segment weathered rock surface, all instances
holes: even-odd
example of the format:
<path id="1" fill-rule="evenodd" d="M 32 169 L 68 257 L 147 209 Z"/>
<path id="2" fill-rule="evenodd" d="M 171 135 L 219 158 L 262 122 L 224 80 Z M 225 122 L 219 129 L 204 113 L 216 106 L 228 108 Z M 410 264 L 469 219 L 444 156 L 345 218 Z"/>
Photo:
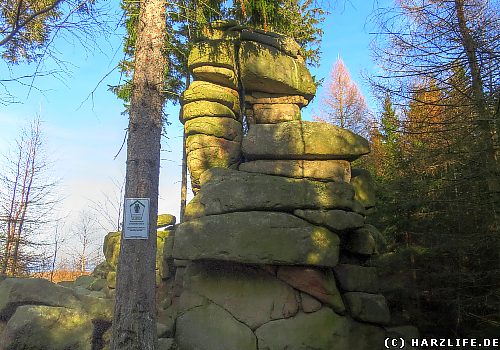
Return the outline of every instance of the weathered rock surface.
<path id="1" fill-rule="evenodd" d="M 252 107 L 254 121 L 258 124 L 272 124 L 300 120 L 301 118 L 300 108 L 294 104 L 254 104 Z"/>
<path id="2" fill-rule="evenodd" d="M 315 298 L 310 295 L 306 293 L 301 292 L 300 295 L 302 310 L 303 312 L 308 313 L 315 312 L 322 308 L 322 303 Z"/>
<path id="3" fill-rule="evenodd" d="M 257 160 L 241 163 L 238 169 L 242 171 L 297 178 L 307 178 L 324 180 L 349 182 L 351 177 L 351 167 L 349 161 L 337 160 L 320 160 L 316 161 L 312 160 Z"/>
<path id="4" fill-rule="evenodd" d="M 174 215 L 168 214 L 159 214 L 157 220 L 157 227 L 160 228 L 172 225 L 175 225 L 176 221 L 176 217 Z"/>
<path id="5" fill-rule="evenodd" d="M 241 141 L 243 134 L 241 123 L 235 120 L 230 118 L 208 117 L 201 117 L 189 120 L 185 124 L 185 130 L 186 136 L 189 136 L 197 134 L 202 134 L 212 136 L 219 138 L 223 138 L 227 140 L 239 142 Z"/>
<path id="6" fill-rule="evenodd" d="M 185 123 L 187 121 L 195 118 L 204 117 L 212 117 L 229 118 L 236 119 L 236 114 L 228 107 L 222 104 L 216 102 L 206 101 L 193 101 L 195 102 L 188 103 L 182 106 L 182 113 L 181 122 Z"/>
<path id="7" fill-rule="evenodd" d="M 306 66 L 303 60 L 291 57 L 281 52 L 277 49 L 273 47 L 249 41 L 241 42 L 239 54 L 241 81 L 246 91 L 259 91 L 273 93 L 277 92 L 294 95 L 301 95 L 310 101 L 317 90 L 311 75 Z"/>
<path id="8" fill-rule="evenodd" d="M 199 185 L 199 177 L 206 171 L 214 167 L 219 167 L 228 168 L 232 166 L 237 167 L 240 159 L 240 143 L 212 136 L 200 134 L 197 134 L 187 137 L 186 141 L 187 161 L 191 177 L 192 185 L 196 189 Z"/>
<path id="9" fill-rule="evenodd" d="M 215 66 L 235 70 L 235 50 L 233 42 L 222 40 L 204 41 L 196 43 L 191 50 L 188 59 L 188 67 L 192 70 L 195 68 L 202 66 Z"/>
<path id="10" fill-rule="evenodd" d="M 364 169 L 356 168 L 352 168 L 352 174 L 351 183 L 355 190 L 355 199 L 359 201 L 365 208 L 370 208 L 375 206 L 376 202 L 375 188 L 374 185 L 373 180 L 369 171 Z"/>
<path id="11" fill-rule="evenodd" d="M 193 81 L 190 85 L 188 89 L 184 91 L 181 98 L 182 104 L 186 104 L 197 101 L 207 101 L 216 102 L 226 106 L 231 109 L 235 113 L 239 113 L 240 109 L 239 95 L 237 91 L 232 89 L 208 82 L 202 81 Z"/>
<path id="12" fill-rule="evenodd" d="M 335 266 L 338 260 L 338 236 L 326 229 L 312 225 L 290 214 L 273 212 L 254 212 L 250 211 L 208 216 L 186 222 L 178 226 L 175 238 L 173 254 L 175 258 L 195 260 L 206 259 L 258 264 L 271 264 Z"/>
<path id="13" fill-rule="evenodd" d="M 300 107 L 304 107 L 308 104 L 308 100 L 302 96 L 298 95 L 293 95 L 270 93 L 261 92 L 257 91 L 253 91 L 245 96 L 245 102 L 249 104 L 295 104 Z"/>
<path id="14" fill-rule="evenodd" d="M 257 350 L 256 338 L 250 329 L 238 321 L 225 310 L 211 303 L 210 305 L 197 307 L 182 314 L 177 320 L 177 329 L 175 337 L 179 349 L 186 350 L 219 350 L 224 349 L 253 350 Z"/>
<path id="15" fill-rule="evenodd" d="M 349 324 L 346 318 L 335 314 L 333 311 L 327 308 L 323 308 L 315 313 L 299 313 L 296 317 L 288 319 L 269 322 L 256 330 L 256 335 L 258 339 L 259 350 L 286 350 L 321 349 L 346 349 L 339 346 L 343 339 L 345 342 L 348 335 Z"/>
<path id="16" fill-rule="evenodd" d="M 64 287 L 54 284 L 47 280 L 35 278 L 7 278 L 0 283 L 0 320 L 7 320 L 13 315 L 17 307 L 21 305 L 37 305 L 56 306 L 72 308 L 78 308 L 80 303 L 79 299 L 74 294 L 72 289 Z"/>
<path id="17" fill-rule="evenodd" d="M 222 307 L 241 322 L 254 329 L 271 320 L 291 317 L 298 312 L 298 303 L 293 289 L 264 271 L 253 267 L 247 267 L 242 265 L 215 263 L 192 263 L 187 269 L 184 276 L 184 288 L 195 292 L 207 298 L 217 305 Z"/>
<path id="18" fill-rule="evenodd" d="M 242 147 L 245 157 L 251 160 L 262 159 L 300 159 L 305 160 L 340 159 L 352 161 L 370 152 L 369 144 L 366 139 L 349 131 L 327 123 L 300 121 L 294 121 L 276 124 L 257 124 L 252 126 L 243 141 Z"/>
<path id="19" fill-rule="evenodd" d="M 297 216 L 313 224 L 324 226 L 332 231 L 339 232 L 362 227 L 364 224 L 364 217 L 357 213 L 340 210 L 310 210 L 298 209 L 293 212 L 295 216 Z"/>
<path id="20" fill-rule="evenodd" d="M 121 232 L 110 232 L 104 237 L 103 251 L 106 261 L 112 268 L 114 271 L 118 263 L 120 246 Z"/>
<path id="21" fill-rule="evenodd" d="M 288 319 L 273 321 L 260 327 L 256 332 L 259 346 L 259 350 L 303 350 L 307 349 L 328 350 L 332 349 L 339 350 L 379 350 L 383 349 L 384 343 L 384 330 L 379 327 L 363 324 L 353 321 L 349 318 L 337 315 L 331 309 L 323 308 L 316 312 L 307 314 L 299 313 L 296 317 Z"/>
<path id="22" fill-rule="evenodd" d="M 233 70 L 221 67 L 207 66 L 200 66 L 192 70 L 194 77 L 198 80 L 202 80 L 207 81 L 233 89 L 238 91 L 238 80 Z"/>
<path id="23" fill-rule="evenodd" d="M 338 264 L 334 269 L 335 276 L 342 290 L 347 291 L 351 291 L 375 293 L 379 291 L 377 271 L 376 267 L 367 267 L 349 264 Z"/>
<path id="24" fill-rule="evenodd" d="M 295 288 L 316 298 L 326 304 L 332 307 L 334 311 L 341 314 L 345 313 L 345 307 L 339 291 L 336 286 L 335 279 L 331 271 L 328 272 L 313 268 L 286 266 L 281 266 L 277 272 L 277 277 Z"/>
<path id="25" fill-rule="evenodd" d="M 89 316 L 77 310 L 73 310 L 62 307 L 52 307 L 40 305 L 27 305 L 18 307 L 15 313 L 9 320 L 4 331 L 0 337 L 0 348 L 12 350 L 17 349 L 39 349 L 62 350 L 72 349 L 79 350 L 88 350 L 92 349 L 93 327 L 92 321 Z"/>
<path id="26" fill-rule="evenodd" d="M 209 215 L 240 211 L 262 210 L 275 211 L 292 211 L 296 209 L 330 209 L 363 210 L 360 204 L 353 199 L 354 192 L 350 184 L 342 182 L 322 182 L 303 179 L 297 179 L 231 170 L 219 168 L 212 168 L 203 174 L 199 181 L 202 187 L 198 195 L 187 205 L 185 219 L 190 220 L 194 218 Z"/>
<path id="27" fill-rule="evenodd" d="M 295 58 L 300 57 L 302 49 L 299 44 L 292 38 L 268 32 L 264 32 L 259 30 L 242 29 L 240 37 L 242 41 L 252 41 L 271 46 L 281 51 L 287 55 L 291 56 Z"/>
<path id="28" fill-rule="evenodd" d="M 390 321 L 390 314 L 385 297 L 379 294 L 372 294 L 361 292 L 349 292 L 344 294 L 344 299 L 348 307 L 348 309 L 353 318 L 362 321 L 379 324 L 388 324 Z"/>
<path id="29" fill-rule="evenodd" d="M 361 228 L 355 230 L 346 234 L 342 241 L 342 248 L 352 253 L 364 255 L 373 255 L 376 251 L 376 242 L 368 225 L 366 225 Z"/>

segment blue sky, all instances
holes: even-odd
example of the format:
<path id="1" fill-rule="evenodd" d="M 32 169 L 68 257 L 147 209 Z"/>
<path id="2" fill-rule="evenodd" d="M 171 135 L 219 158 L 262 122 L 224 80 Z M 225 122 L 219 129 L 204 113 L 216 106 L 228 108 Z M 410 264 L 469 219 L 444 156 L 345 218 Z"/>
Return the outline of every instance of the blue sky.
<path id="1" fill-rule="evenodd" d="M 14 84 L 6 85 L 11 93 L 18 97 L 20 103 L 0 106 L 0 152 L 4 152 L 13 141 L 20 129 L 38 114 L 44 122 L 45 139 L 49 157 L 54 161 L 53 171 L 55 176 L 63 178 L 61 190 L 65 198 L 60 210 L 74 219 L 82 209 L 89 207 L 89 200 L 100 201 L 105 193 L 111 196 L 114 190 L 113 181 L 121 181 L 125 172 L 125 150 L 114 160 L 123 140 L 127 119 L 121 113 L 123 109 L 122 102 L 106 89 L 119 81 L 119 73 L 115 70 L 98 86 L 99 81 L 115 67 L 122 54 L 121 47 L 122 29 L 102 40 L 97 43 L 98 49 L 84 53 L 78 44 L 61 40 L 55 43 L 61 57 L 70 63 L 70 74 L 59 79 L 52 77 L 36 78 L 35 85 L 43 91 L 32 90 L 28 97 L 28 88 Z M 367 22 L 372 10 L 371 1 L 353 0 L 331 10 L 325 21 L 321 63 L 320 67 L 311 69 L 312 74 L 320 78 L 327 76 L 338 56 L 342 57 L 353 78 L 360 86 L 372 109 L 377 107 L 371 98 L 369 87 L 362 77 L 363 72 L 368 75 L 376 69 L 370 58 L 369 44 L 372 37 L 368 34 L 375 29 Z M 167 110 L 172 124 L 168 128 L 168 139 L 163 140 L 163 144 L 159 208 L 162 213 L 168 212 L 178 216 L 180 195 L 180 177 L 182 126 L 177 119 L 178 107 L 168 106 Z M 17 76 L 32 73 L 36 67 L 20 65 L 9 68 L 0 60 L 0 76 L 4 78 L 10 75 Z M 309 119 L 312 110 L 316 109 L 321 91 L 320 87 L 316 98 L 303 112 L 303 119 Z M 44 68 L 51 69 L 52 65 L 48 61 Z M 87 98 L 95 88 L 93 99 Z"/>

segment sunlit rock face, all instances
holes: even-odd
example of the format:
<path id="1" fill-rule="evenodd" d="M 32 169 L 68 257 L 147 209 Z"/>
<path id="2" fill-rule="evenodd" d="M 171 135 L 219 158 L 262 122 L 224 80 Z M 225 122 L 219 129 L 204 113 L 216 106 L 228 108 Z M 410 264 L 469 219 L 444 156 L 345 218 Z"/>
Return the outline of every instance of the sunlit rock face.
<path id="1" fill-rule="evenodd" d="M 370 152 L 368 141 L 355 133 L 326 123 L 301 121 L 301 110 L 314 96 L 316 88 L 295 41 L 282 35 L 248 29 L 231 22 L 218 22 L 205 29 L 206 38 L 196 45 L 190 56 L 190 66 L 195 80 L 184 94 L 183 119 L 188 142 L 186 152 L 195 196 L 187 206 L 183 222 L 175 228 L 168 254 L 174 266 L 173 288 L 167 303 L 177 321 L 173 336 L 180 350 L 211 349 L 299 350 L 306 349 L 382 349 L 390 314 L 384 296 L 380 295 L 376 268 L 368 265 L 369 259 L 383 248 L 379 231 L 365 223 L 365 214 L 375 206 L 374 189 L 369 174 L 363 169 L 351 169 L 351 162 Z M 238 92 L 239 104 L 235 103 L 233 90 Z M 200 93 L 201 87 L 216 86 Z"/>
<path id="2" fill-rule="evenodd" d="M 294 40 L 283 35 L 250 29 L 229 20 L 208 25 L 203 31 L 205 37 L 193 46 L 188 62 L 194 80 L 181 97 L 182 110 L 179 118 L 184 123 L 187 161 L 195 196 L 187 206 L 183 222 L 177 225 L 174 216 L 159 215 L 156 259 L 158 348 L 164 350 L 364 350 L 383 349 L 385 335 L 401 337 L 418 334 L 413 327 L 394 325 L 377 277 L 377 268 L 370 265 L 370 259 L 384 250 L 384 241 L 377 229 L 365 223 L 365 217 L 375 206 L 374 187 L 369 173 L 362 169 L 352 169 L 351 162 L 368 153 L 370 143 L 359 135 L 326 123 L 301 121 L 301 110 L 314 96 L 316 87 L 301 55 L 302 50 Z M 90 275 L 56 285 L 44 280 L 0 279 L 0 349 L 109 349 L 113 303 L 121 233 L 112 231 L 105 238 L 103 248 L 105 260 Z"/>

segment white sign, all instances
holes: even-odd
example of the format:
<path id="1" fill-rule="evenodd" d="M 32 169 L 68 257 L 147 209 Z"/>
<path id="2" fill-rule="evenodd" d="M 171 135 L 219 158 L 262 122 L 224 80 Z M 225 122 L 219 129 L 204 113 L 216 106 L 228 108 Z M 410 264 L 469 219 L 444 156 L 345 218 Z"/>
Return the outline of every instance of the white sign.
<path id="1" fill-rule="evenodd" d="M 150 198 L 125 198 L 124 209 L 123 239 L 148 239 L 149 231 L 149 210 Z"/>

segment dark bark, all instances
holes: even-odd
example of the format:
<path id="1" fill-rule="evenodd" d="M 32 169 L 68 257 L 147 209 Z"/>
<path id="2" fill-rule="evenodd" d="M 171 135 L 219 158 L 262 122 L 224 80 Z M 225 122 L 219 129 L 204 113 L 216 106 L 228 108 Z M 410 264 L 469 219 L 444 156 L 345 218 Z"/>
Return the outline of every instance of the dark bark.
<path id="1" fill-rule="evenodd" d="M 125 197 L 150 198 L 149 229 L 149 239 L 143 240 L 121 240 L 121 246 L 117 274 L 116 300 L 114 313 L 112 349 L 119 350 L 131 349 L 138 350 L 155 349 L 157 343 L 155 305 L 155 273 L 156 231 L 160 154 L 160 143 L 164 97 L 162 93 L 166 60 L 162 53 L 166 24 L 164 0 L 145 0 L 141 2 L 140 16 L 137 31 L 137 38 L 135 56 L 135 66 L 131 99 L 127 151 L 127 163 Z"/>

